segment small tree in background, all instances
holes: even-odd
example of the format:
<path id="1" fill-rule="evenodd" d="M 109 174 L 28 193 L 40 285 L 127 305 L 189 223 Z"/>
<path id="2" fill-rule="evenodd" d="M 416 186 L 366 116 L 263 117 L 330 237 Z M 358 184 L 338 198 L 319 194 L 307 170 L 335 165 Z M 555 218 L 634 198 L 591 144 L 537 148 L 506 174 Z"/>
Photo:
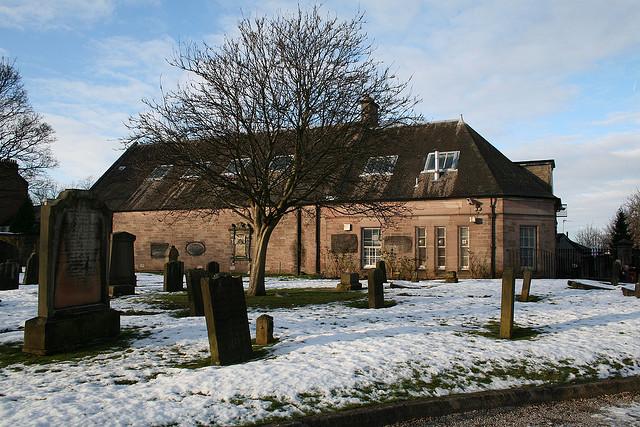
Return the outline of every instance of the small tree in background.
<path id="1" fill-rule="evenodd" d="M 193 212 L 202 212 L 204 206 L 214 214 L 222 209 L 232 211 L 251 225 L 252 239 L 249 295 L 263 295 L 267 248 L 272 232 L 283 217 L 303 205 L 326 206 L 346 214 L 366 214 L 383 220 L 397 214 L 401 204 L 380 203 L 366 196 L 377 189 L 375 174 L 359 181 L 353 174 L 371 156 L 379 155 L 380 139 L 374 136 L 382 129 L 412 122 L 416 118 L 412 110 L 417 101 L 405 95 L 407 84 L 398 81 L 390 71 L 372 58 L 361 15 L 346 21 L 321 15 L 317 7 L 308 11 L 298 10 L 291 15 L 241 20 L 236 38 L 226 38 L 222 46 L 190 45 L 183 47 L 171 64 L 191 76 L 191 82 L 163 94 L 160 102 L 146 101 L 149 110 L 132 119 L 129 124 L 132 134 L 125 144 L 155 144 L 154 161 L 158 164 L 168 164 L 183 170 L 197 182 L 191 193 Z"/>
<path id="2" fill-rule="evenodd" d="M 629 196 L 625 203 L 625 209 L 627 213 L 627 224 L 628 224 L 630 233 L 633 239 L 634 245 L 636 248 L 640 248 L 640 190 L 636 190 L 631 196 Z"/>
<path id="3" fill-rule="evenodd" d="M 592 248 L 601 248 L 607 245 L 608 237 L 606 232 L 599 228 L 591 224 L 586 226 L 575 234 L 575 241 L 580 244 L 587 247 Z"/>
<path id="4" fill-rule="evenodd" d="M 632 241 L 632 237 L 630 233 L 627 221 L 627 217 L 625 213 L 623 208 L 619 208 L 611 226 L 610 233 L 610 248 L 615 249 L 619 242 L 623 240 L 627 240 Z"/>

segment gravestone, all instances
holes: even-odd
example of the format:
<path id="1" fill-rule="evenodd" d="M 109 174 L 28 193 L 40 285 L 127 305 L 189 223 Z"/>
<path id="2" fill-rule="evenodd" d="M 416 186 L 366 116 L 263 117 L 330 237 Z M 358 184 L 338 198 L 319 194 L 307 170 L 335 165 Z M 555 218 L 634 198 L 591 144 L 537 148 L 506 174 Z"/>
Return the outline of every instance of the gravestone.
<path id="1" fill-rule="evenodd" d="M 25 273 L 23 277 L 23 284 L 25 285 L 38 284 L 39 259 L 38 255 L 36 251 L 32 252 L 27 261 L 26 266 Z"/>
<path id="2" fill-rule="evenodd" d="M 216 274 L 220 272 L 220 268 L 219 263 L 215 261 L 212 261 L 207 264 L 207 270 L 211 275 Z"/>
<path id="3" fill-rule="evenodd" d="M 204 277 L 201 283 L 204 309 L 210 347 L 212 364 L 225 365 L 246 361 L 252 357 L 251 339 L 244 292 L 241 278 L 228 275 L 219 274 L 214 277 Z"/>
<path id="4" fill-rule="evenodd" d="M 179 257 L 179 252 L 175 246 L 173 245 L 172 245 L 169 250 L 168 254 L 167 255 L 167 262 L 169 262 L 178 261 Z"/>
<path id="5" fill-rule="evenodd" d="M 11 261 L 6 261 L 0 264 L 0 290 L 13 290 L 19 288 L 19 277 L 20 267 L 19 263 Z"/>
<path id="6" fill-rule="evenodd" d="M 622 266 L 621 261 L 617 259 L 613 262 L 612 269 L 612 273 L 611 284 L 616 287 L 619 283 L 622 271 Z"/>
<path id="7" fill-rule="evenodd" d="M 110 297 L 115 297 L 123 295 L 131 295 L 135 294 L 136 279 L 135 272 L 134 249 L 134 244 L 136 236 L 127 232 L 118 232 L 112 234 L 111 238 L 110 257 L 109 280 L 109 293 Z"/>
<path id="8" fill-rule="evenodd" d="M 200 268 L 195 269 L 190 269 L 186 271 L 186 282 L 189 302 L 190 316 L 204 316 L 203 300 L 201 286 L 201 282 L 204 277 L 208 277 L 209 273 L 205 270 Z"/>
<path id="9" fill-rule="evenodd" d="M 382 275 L 382 279 L 383 283 L 386 283 L 388 281 L 387 278 L 387 273 L 385 261 L 381 260 L 376 263 L 376 268 L 380 270 L 381 270 Z"/>
<path id="10" fill-rule="evenodd" d="M 640 298 L 640 278 L 639 280 L 635 285 L 635 296 L 638 298 Z"/>
<path id="11" fill-rule="evenodd" d="M 532 277 L 532 271 L 526 268 L 523 272 L 523 283 L 520 296 L 520 301 L 523 302 L 527 302 L 529 299 L 530 289 Z"/>
<path id="12" fill-rule="evenodd" d="M 450 271 L 445 274 L 445 280 L 444 278 L 445 283 L 458 283 L 458 280 L 456 271 Z"/>
<path id="13" fill-rule="evenodd" d="M 360 290 L 363 288 L 359 280 L 359 273 L 341 273 L 341 280 L 340 284 L 338 284 L 337 288 L 339 291 Z"/>
<path id="14" fill-rule="evenodd" d="M 164 273 L 163 292 L 179 292 L 184 290 L 183 287 L 184 265 L 183 261 L 170 261 L 164 264 Z"/>
<path id="15" fill-rule="evenodd" d="M 368 276 L 368 302 L 369 308 L 380 308 L 384 307 L 383 273 L 380 269 L 376 268 L 369 271 Z"/>
<path id="16" fill-rule="evenodd" d="M 515 283 L 514 274 L 512 269 L 505 269 L 502 276 L 502 287 L 501 310 L 500 332 L 499 334 L 500 338 L 505 338 L 509 339 L 512 338 L 514 317 L 514 303 Z"/>
<path id="17" fill-rule="evenodd" d="M 41 355 L 65 351 L 88 344 L 97 339 L 115 338 L 120 332 L 120 312 L 110 309 L 107 288 L 107 265 L 111 227 L 111 213 L 102 202 L 92 196 L 91 192 L 86 190 L 65 190 L 58 198 L 43 205 L 41 211 L 39 267 L 38 316 L 26 321 L 23 351 Z"/>
<path id="18" fill-rule="evenodd" d="M 262 315 L 257 318 L 256 323 L 256 345 L 267 345 L 273 343 L 275 340 L 273 334 L 273 317 L 266 315 Z"/>

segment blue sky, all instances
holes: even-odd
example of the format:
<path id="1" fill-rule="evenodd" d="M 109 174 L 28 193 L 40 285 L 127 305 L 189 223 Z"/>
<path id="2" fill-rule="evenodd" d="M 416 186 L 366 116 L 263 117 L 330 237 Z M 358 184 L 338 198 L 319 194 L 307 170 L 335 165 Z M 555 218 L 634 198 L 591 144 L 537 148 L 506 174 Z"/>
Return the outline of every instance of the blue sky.
<path id="1" fill-rule="evenodd" d="M 605 225 L 628 194 L 640 188 L 640 30 L 640 1 L 402 1 L 323 1 L 323 10 L 347 18 L 360 10 L 367 14 L 366 30 L 377 48 L 375 55 L 404 78 L 412 78 L 413 92 L 423 99 L 417 110 L 428 120 L 453 119 L 463 113 L 465 121 L 513 160 L 555 158 L 555 193 L 568 204 L 569 218 L 558 226 L 573 233 L 586 224 Z M 160 83 L 170 88 L 183 76 L 166 63 L 179 42 L 205 41 L 216 46 L 225 34 L 233 34 L 240 17 L 284 12 L 296 8 L 297 1 L 268 1 L 56 0 L 0 0 L 0 55 L 15 58 L 34 106 L 56 130 L 57 140 L 54 149 L 61 166 L 52 174 L 65 184 L 88 176 L 99 177 L 120 153 L 118 139 L 128 135 L 123 121 L 143 108 L 141 98 L 158 98 Z M 313 4 L 302 0 L 301 6 Z"/>

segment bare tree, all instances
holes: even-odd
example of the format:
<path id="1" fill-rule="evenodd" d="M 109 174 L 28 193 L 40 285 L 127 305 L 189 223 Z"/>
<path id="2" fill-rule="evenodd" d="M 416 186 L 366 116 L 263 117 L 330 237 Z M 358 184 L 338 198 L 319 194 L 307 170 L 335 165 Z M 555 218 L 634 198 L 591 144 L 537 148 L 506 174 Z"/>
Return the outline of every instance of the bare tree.
<path id="1" fill-rule="evenodd" d="M 576 233 L 575 237 L 575 241 L 580 244 L 587 247 L 592 248 L 599 248 L 607 246 L 608 237 L 606 232 L 595 226 L 590 224 L 585 227 Z"/>
<path id="2" fill-rule="evenodd" d="M 89 176 L 73 181 L 68 186 L 61 183 L 48 176 L 44 176 L 39 179 L 34 181 L 29 190 L 35 201 L 38 205 L 43 203 L 46 199 L 53 199 L 57 197 L 62 190 L 66 189 L 82 189 L 87 190 L 92 187 L 94 180 L 93 176 Z"/>
<path id="3" fill-rule="evenodd" d="M 636 191 L 629 196 L 625 202 L 624 206 L 627 214 L 627 221 L 629 228 L 629 230 L 633 238 L 634 246 L 640 249 L 640 190 L 636 188 Z"/>
<path id="4" fill-rule="evenodd" d="M 35 180 L 42 178 L 45 170 L 56 166 L 57 162 L 54 158 L 50 147 L 54 140 L 54 132 L 50 125 L 44 122 L 41 116 L 33 110 L 30 104 L 19 73 L 14 64 L 3 57 L 0 60 L 0 159 L 11 159 L 18 162 L 22 176 L 31 183 Z"/>
<path id="5" fill-rule="evenodd" d="M 401 209 L 401 204 L 370 201 L 378 190 L 377 177 L 385 177 L 383 173 L 361 177 L 352 171 L 378 152 L 380 141 L 376 136 L 382 129 L 414 121 L 413 107 L 417 101 L 406 94 L 407 82 L 401 82 L 371 56 L 372 50 L 363 29 L 363 16 L 359 15 L 348 21 L 321 15 L 317 7 L 308 11 L 300 10 L 290 15 L 271 18 L 244 19 L 239 24 L 237 38 L 227 38 L 218 49 L 204 44 L 183 46 L 170 63 L 191 75 L 191 82 L 164 93 L 160 102 L 146 101 L 149 110 L 130 120 L 131 135 L 125 143 L 156 143 L 157 161 L 183 168 L 190 177 L 198 176 L 198 184 L 193 186 L 193 206 L 207 207 L 212 213 L 224 209 L 233 211 L 251 225 L 253 234 L 249 295 L 264 295 L 265 261 L 270 236 L 282 217 L 303 205 L 323 205 L 344 213 L 374 215 L 384 220 Z M 389 167 L 382 160 L 377 168 Z"/>

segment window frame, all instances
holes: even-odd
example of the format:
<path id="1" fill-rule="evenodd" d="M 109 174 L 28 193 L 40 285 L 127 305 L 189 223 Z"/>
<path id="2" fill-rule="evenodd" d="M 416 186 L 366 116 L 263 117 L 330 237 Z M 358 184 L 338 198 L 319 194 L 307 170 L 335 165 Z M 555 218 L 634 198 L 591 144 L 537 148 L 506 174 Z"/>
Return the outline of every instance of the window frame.
<path id="1" fill-rule="evenodd" d="M 174 165 L 170 164 L 163 164 L 155 167 L 147 177 L 147 180 L 152 181 L 160 181 L 164 179 L 168 175 L 172 169 Z"/>
<path id="2" fill-rule="evenodd" d="M 381 227 L 362 227 L 361 230 L 361 264 L 363 268 L 375 268 L 377 261 L 381 260 L 382 248 Z M 366 245 L 367 241 L 364 235 L 369 231 L 373 232 L 377 232 L 377 239 L 378 245 Z M 375 242 L 372 234 L 371 242 Z M 373 260 L 373 264 L 366 262 Z M 373 255 L 371 255 L 371 250 L 373 251 Z"/>
<path id="3" fill-rule="evenodd" d="M 437 172 L 453 171 L 458 170 L 458 167 L 460 155 L 460 150 L 456 151 L 437 151 L 439 159 L 444 154 L 444 161 L 442 164 L 443 166 L 436 171 L 435 166 L 435 155 L 436 151 L 428 153 L 424 166 L 422 173 Z M 450 154 L 452 157 L 452 167 L 446 168 L 444 167 Z M 433 163 L 434 167 L 433 168 L 429 168 L 430 159 L 434 159 Z"/>
<path id="4" fill-rule="evenodd" d="M 415 232 L 416 264 L 416 268 L 419 270 L 426 270 L 427 266 L 427 236 L 426 227 L 415 226 Z M 421 251 L 424 251 L 424 256 L 422 257 Z M 422 245 L 420 242 L 421 238 L 423 240 Z M 419 236 L 422 231 L 423 235 Z"/>
<path id="5" fill-rule="evenodd" d="M 251 157 L 243 157 L 239 159 L 233 159 L 229 161 L 229 162 L 221 174 L 222 175 L 228 177 L 238 177 L 240 174 L 236 166 L 238 162 L 241 164 L 241 168 L 246 169 L 251 162 Z M 231 170 L 232 166 L 236 170 Z"/>
<path id="6" fill-rule="evenodd" d="M 446 270 L 446 235 L 446 226 L 436 226 L 434 234 L 435 246 L 435 260 L 436 270 L 442 271 Z M 442 230 L 443 234 L 442 238 L 445 242 L 440 246 L 440 240 L 439 231 Z M 440 258 L 442 257 L 444 261 L 443 264 L 440 264 Z M 444 254 L 440 255 L 440 250 L 442 250 Z"/>
<path id="7" fill-rule="evenodd" d="M 459 270 L 464 271 L 468 271 L 470 268 L 470 227 L 466 226 L 458 226 L 458 243 L 459 259 L 458 264 Z M 466 244 L 463 244 L 463 238 L 462 234 L 463 230 L 466 230 Z M 466 257 L 466 266 L 464 261 Z M 466 249 L 466 254 L 464 253 Z"/>
<path id="8" fill-rule="evenodd" d="M 368 158 L 363 170 L 360 176 L 366 176 L 381 175 L 392 176 L 395 170 L 398 158 L 398 155 L 386 155 L 384 156 L 372 156 Z M 388 165 L 390 170 L 386 171 L 377 171 L 373 170 L 367 171 L 370 167 L 372 161 L 380 160 L 381 159 L 389 159 Z"/>
<path id="9" fill-rule="evenodd" d="M 520 268 L 525 268 L 535 270 L 537 265 L 538 234 L 538 225 L 519 225 L 519 256 Z M 523 232 L 525 230 L 533 233 L 524 237 L 526 237 L 525 243 L 529 243 L 527 240 L 532 240 L 533 246 L 529 245 L 523 246 Z"/>
<path id="10" fill-rule="evenodd" d="M 280 155 L 273 157 L 269 164 L 269 171 L 272 172 L 280 173 L 285 171 L 289 169 L 293 163 L 294 161 L 294 155 L 288 154 L 290 155 Z M 278 159 L 289 158 L 289 162 L 285 165 L 282 167 L 274 168 L 274 164 Z"/>

